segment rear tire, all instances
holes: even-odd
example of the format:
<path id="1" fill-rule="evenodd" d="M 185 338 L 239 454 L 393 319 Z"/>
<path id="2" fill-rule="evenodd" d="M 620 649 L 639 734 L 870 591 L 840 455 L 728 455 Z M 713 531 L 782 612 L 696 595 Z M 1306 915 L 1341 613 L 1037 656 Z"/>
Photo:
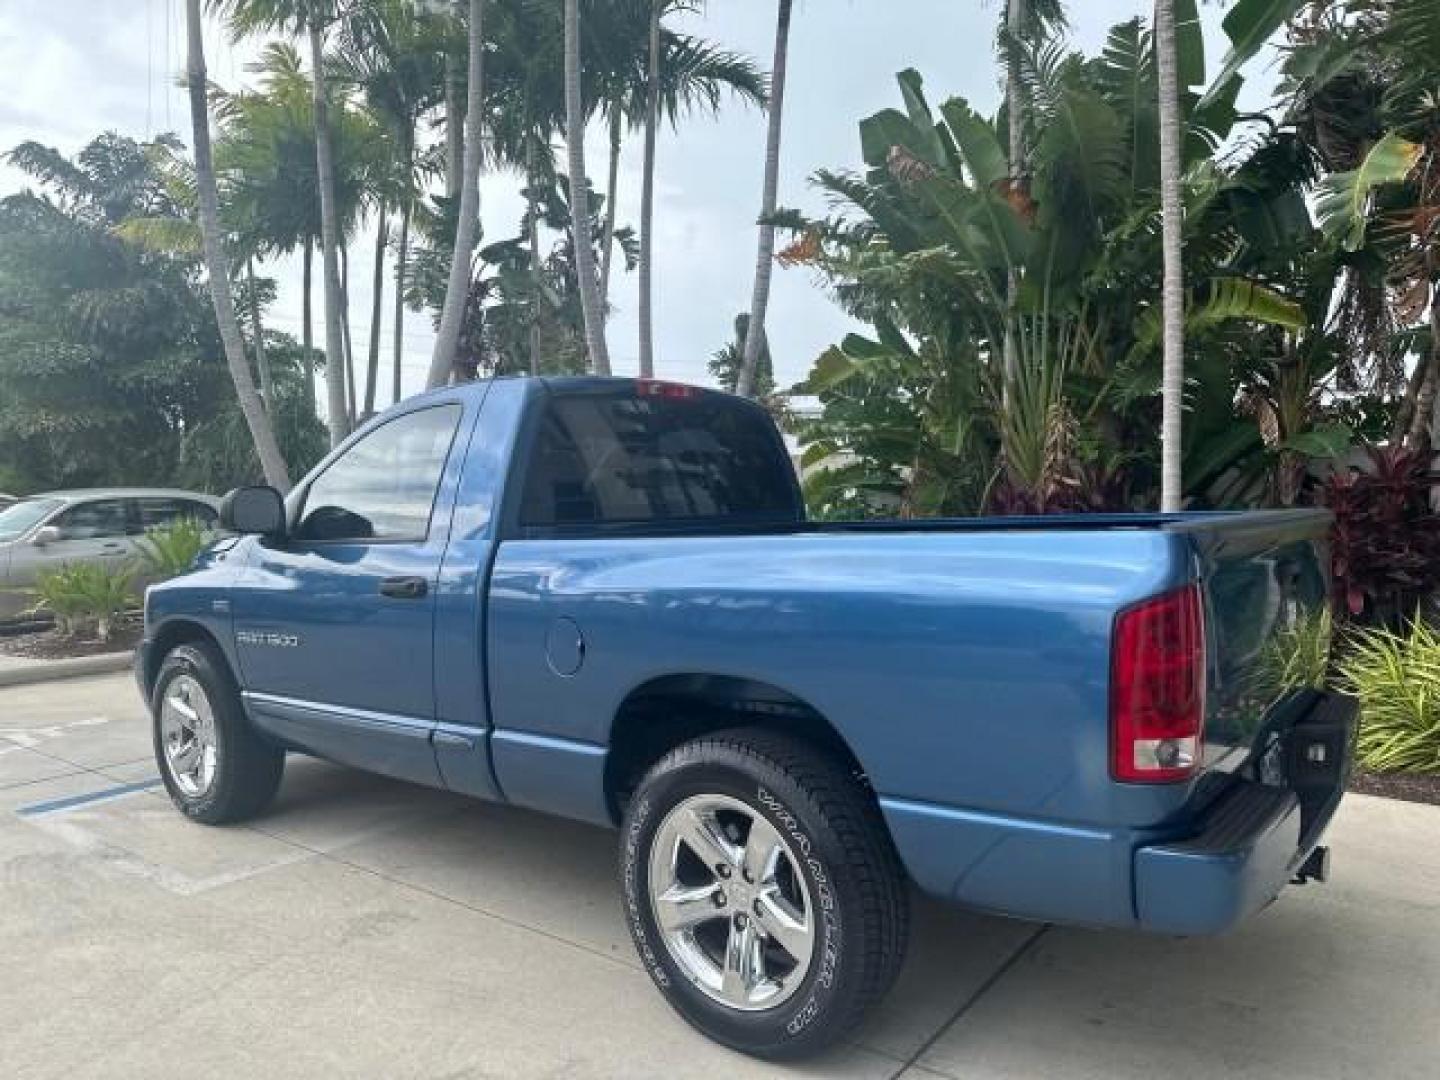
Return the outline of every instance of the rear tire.
<path id="1" fill-rule="evenodd" d="M 246 718 L 234 680 L 221 653 L 207 642 L 176 646 L 162 662 L 152 695 L 152 730 L 156 763 L 172 801 L 184 815 L 202 824 L 217 825 L 242 821 L 261 813 L 275 796 L 284 768 L 284 752 L 263 740 Z"/>
<path id="2" fill-rule="evenodd" d="M 794 1059 L 817 1053 L 854 1030 L 862 1015 L 889 989 L 903 961 L 910 919 L 903 873 L 872 795 L 842 765 L 807 743 L 767 732 L 739 729 L 697 739 L 670 752 L 642 780 L 626 812 L 622 836 L 621 871 L 629 929 L 642 961 L 661 993 L 685 1020 L 712 1039 L 745 1053 L 769 1059 Z"/>

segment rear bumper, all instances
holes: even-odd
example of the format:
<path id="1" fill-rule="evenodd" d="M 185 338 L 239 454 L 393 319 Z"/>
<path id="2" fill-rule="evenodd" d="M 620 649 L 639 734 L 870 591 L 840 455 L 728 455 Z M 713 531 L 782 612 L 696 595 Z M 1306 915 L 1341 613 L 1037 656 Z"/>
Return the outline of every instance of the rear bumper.
<path id="1" fill-rule="evenodd" d="M 1134 859 L 1135 897 L 1138 921 L 1143 929 L 1178 935 L 1201 935 L 1225 932 L 1275 898 L 1308 852 L 1301 849 L 1301 810 L 1299 800 L 1289 791 L 1242 781 L 1225 796 L 1198 836 L 1179 842 L 1138 847 Z"/>
<path id="2" fill-rule="evenodd" d="M 1204 810 L 1178 828 L 1142 830 L 1071 825 L 881 797 L 881 807 L 907 871 L 923 890 L 953 902 L 1025 918 L 1187 935 L 1223 933 L 1273 900 L 1317 845 L 1342 799 L 1354 739 L 1355 703 L 1342 696 L 1309 692 L 1295 703 L 1301 717 L 1286 728 L 1263 772 L 1270 783 L 1237 779 Z M 1318 740 L 1327 744 L 1326 762 L 1305 764 L 1305 751 Z"/>
<path id="3" fill-rule="evenodd" d="M 1168 934 L 1197 935 L 1224 933 L 1272 901 L 1295 874 L 1318 843 L 1342 799 L 1352 753 L 1357 710 L 1354 700 L 1336 694 L 1314 694 L 1307 700 L 1307 714 L 1288 730 L 1281 749 L 1288 785 L 1283 787 L 1239 780 L 1203 813 L 1193 834 L 1182 839 L 1137 847 L 1134 860 L 1135 904 L 1138 924 L 1144 929 Z"/>

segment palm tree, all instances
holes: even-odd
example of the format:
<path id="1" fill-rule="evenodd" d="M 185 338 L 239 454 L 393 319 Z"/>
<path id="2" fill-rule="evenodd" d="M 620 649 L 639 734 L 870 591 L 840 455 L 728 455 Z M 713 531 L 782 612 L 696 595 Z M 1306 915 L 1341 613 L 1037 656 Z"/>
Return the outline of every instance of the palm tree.
<path id="1" fill-rule="evenodd" d="M 282 491 L 289 491 L 290 478 L 273 429 L 251 377 L 230 289 L 229 262 L 223 247 L 216 178 L 211 148 L 207 94 L 208 84 L 204 53 L 200 0 L 187 0 L 187 79 L 193 132 L 199 214 L 210 290 L 229 370 L 243 415 L 267 481 Z"/>
<path id="2" fill-rule="evenodd" d="M 216 172 L 225 186 L 226 207 L 244 248 L 258 258 L 303 249 L 302 324 L 306 377 L 313 397 L 311 290 L 313 252 L 322 237 L 312 85 L 299 53 L 289 42 L 270 42 L 247 70 L 261 77 L 259 89 L 236 94 L 214 94 L 218 131 L 215 147 Z M 387 157 L 377 127 L 363 113 L 342 106 L 331 111 L 329 125 L 336 169 L 335 200 L 342 238 L 355 229 L 366 191 L 382 178 Z"/>
<path id="3" fill-rule="evenodd" d="M 581 84 L 581 23 L 578 0 L 564 0 L 564 54 L 567 156 L 573 221 L 577 223 L 575 249 L 578 284 L 591 367 L 595 374 L 609 376 L 611 372 L 604 322 L 605 314 L 597 277 L 593 248 L 579 236 L 578 223 L 590 221 L 588 181 L 586 177 L 583 140 L 586 123 Z"/>
<path id="4" fill-rule="evenodd" d="M 349 433 L 349 417 L 345 385 L 347 364 L 342 319 L 342 298 L 338 259 L 340 234 L 335 202 L 335 176 L 328 110 L 328 95 L 324 77 L 323 32 L 318 16 L 308 18 L 306 29 L 309 42 L 314 90 L 313 106 L 316 130 L 317 172 L 320 199 L 322 260 L 324 289 L 326 354 L 327 416 L 332 446 L 338 445 Z"/>
<path id="5" fill-rule="evenodd" d="M 622 79 L 607 106 L 611 124 L 611 154 L 606 236 L 613 237 L 617 195 L 620 118 L 640 122 L 644 128 L 639 272 L 640 374 L 646 378 L 654 373 L 652 307 L 654 186 L 658 129 L 662 115 L 675 125 L 682 110 L 700 108 L 713 114 L 718 110 L 722 93 L 727 89 L 742 101 L 764 107 L 767 100 L 766 77 L 749 57 L 719 49 L 704 41 L 668 31 L 662 25 L 662 15 L 681 6 L 680 0 L 632 0 L 630 7 L 639 9 L 649 23 L 642 81 Z M 605 243 L 602 274 L 602 296 L 607 297 L 613 243 Z"/>
<path id="6" fill-rule="evenodd" d="M 239 36 L 275 30 L 304 34 L 308 42 L 312 75 L 312 90 L 321 227 L 322 275 L 324 290 L 326 356 L 327 420 L 333 445 L 339 444 L 349 432 L 342 295 L 339 260 L 341 233 L 335 192 L 336 174 L 329 116 L 330 102 L 325 72 L 324 39 L 327 27 L 338 17 L 336 0 L 213 0 L 216 6 L 229 11 L 232 30 Z"/>
<path id="7" fill-rule="evenodd" d="M 483 150 L 484 89 L 483 83 L 484 29 L 484 0 L 469 0 L 468 37 L 468 85 L 460 200 L 450 271 L 441 318 L 427 379 L 427 387 L 434 388 L 448 383 L 455 366 L 457 348 L 470 294 L 473 252 L 479 230 L 479 175 Z"/>
<path id="8" fill-rule="evenodd" d="M 660 89 L 659 82 L 661 21 L 665 0 L 652 0 L 648 39 L 644 150 L 641 211 L 638 314 L 639 320 L 639 373 L 642 378 L 654 377 L 654 351 L 652 302 L 654 196 Z M 612 208 L 614 203 L 612 182 Z"/>
<path id="9" fill-rule="evenodd" d="M 412 219 L 419 190 L 417 179 L 417 131 L 422 115 L 442 101 L 446 74 L 443 57 L 449 47 L 451 19 L 418 18 L 413 0 L 374 0 L 351 11 L 341 24 L 342 36 L 332 63 L 332 77 L 356 89 L 370 112 L 384 125 L 395 148 L 393 167 L 385 177 L 383 204 L 397 211 L 400 218 L 394 238 L 395 250 L 392 361 L 392 399 L 399 401 L 403 343 L 404 299 L 409 261 Z M 366 388 L 367 413 L 373 408 L 373 378 Z"/>
<path id="10" fill-rule="evenodd" d="M 494 126 L 491 136 L 496 161 L 521 171 L 526 208 L 522 221 L 528 253 L 529 371 L 539 375 L 543 365 L 542 308 L 546 305 L 545 272 L 539 230 L 547 216 L 542 207 L 546 190 L 554 186 L 555 162 L 552 139 L 564 126 L 563 31 L 561 10 L 555 4 L 512 4 L 496 8 L 490 19 L 497 44 L 488 82 L 499 105 L 491 110 Z"/>
<path id="11" fill-rule="evenodd" d="M 742 396 L 753 396 L 758 362 L 766 340 L 765 321 L 768 307 L 775 242 L 775 226 L 773 221 L 778 195 L 778 178 L 789 33 L 793 0 L 779 0 L 769 107 L 769 119 L 754 287 L 741 369 L 735 391 Z"/>
<path id="12" fill-rule="evenodd" d="M 267 413 L 274 408 L 274 393 L 272 372 L 265 346 L 262 319 L 263 298 L 261 285 L 254 272 L 254 256 L 248 254 L 245 260 L 246 286 L 246 312 L 250 321 L 256 370 L 259 377 L 259 390 Z M 273 300 L 273 289 L 269 299 Z"/>
<path id="13" fill-rule="evenodd" d="M 1062 0 L 1007 0 L 1004 22 L 1000 35 L 1001 51 L 1005 72 L 1005 95 L 1007 124 L 1008 188 L 1018 196 L 1023 191 L 1029 166 L 1026 130 L 1031 121 L 1031 108 L 1026 96 L 1025 77 L 1026 50 L 1065 24 Z M 1002 347 L 1002 394 L 1008 399 L 1018 374 L 1019 352 L 1014 319 L 1021 279 L 1019 268 L 1011 268 L 1007 276 L 1006 299 L 1011 319 Z"/>
<path id="14" fill-rule="evenodd" d="M 1026 0 L 1008 0 L 1006 24 L 1006 96 L 1008 123 L 1008 140 L 1009 182 L 1012 191 L 1018 191 L 1025 172 L 1025 149 L 1024 136 L 1025 114 L 1022 85 L 1021 58 L 1019 45 L 1024 26 Z M 1012 324 L 1007 329 L 1003 345 L 1003 392 L 1007 401 L 1018 373 L 1018 352 L 1015 328 Z M 1013 309 L 1020 285 L 1018 271 L 1012 268 L 1007 276 L 1007 301 Z"/>
<path id="15" fill-rule="evenodd" d="M 445 140 L 444 173 L 447 198 L 454 202 L 461 197 L 463 160 L 465 152 L 464 127 L 466 116 L 462 111 L 462 85 L 460 60 L 448 37 L 444 49 L 444 108 Z M 449 21 L 459 22 L 463 0 L 448 0 L 454 15 Z M 439 7 L 437 3 L 429 6 L 433 9 Z"/>
<path id="16" fill-rule="evenodd" d="M 1163 267 L 1162 308 L 1163 341 L 1162 346 L 1161 511 L 1174 512 L 1181 509 L 1183 494 L 1181 466 L 1184 376 L 1184 328 L 1185 310 L 1182 254 L 1181 147 L 1180 83 L 1174 0 L 1155 0 L 1156 48 L 1158 74 Z"/>

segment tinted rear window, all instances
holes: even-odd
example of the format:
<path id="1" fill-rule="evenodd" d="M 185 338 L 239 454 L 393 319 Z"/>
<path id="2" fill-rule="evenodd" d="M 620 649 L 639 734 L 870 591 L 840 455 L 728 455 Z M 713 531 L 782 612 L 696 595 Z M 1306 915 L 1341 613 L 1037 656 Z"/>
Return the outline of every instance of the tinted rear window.
<path id="1" fill-rule="evenodd" d="M 790 463 L 771 424 L 763 414 L 722 397 L 703 394 L 693 398 L 675 399 L 603 396 L 556 397 L 548 403 L 531 459 L 520 519 L 524 526 L 582 526 L 587 524 L 725 522 L 792 522 L 801 518 Z"/>

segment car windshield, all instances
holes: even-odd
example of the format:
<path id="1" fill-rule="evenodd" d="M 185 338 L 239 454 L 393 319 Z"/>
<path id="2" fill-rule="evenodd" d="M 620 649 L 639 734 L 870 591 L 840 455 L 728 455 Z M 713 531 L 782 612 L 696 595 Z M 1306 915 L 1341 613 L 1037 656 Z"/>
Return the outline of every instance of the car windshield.
<path id="1" fill-rule="evenodd" d="M 11 541 L 23 535 L 62 504 L 62 500 L 37 498 L 23 500 L 0 512 L 0 542 Z"/>

